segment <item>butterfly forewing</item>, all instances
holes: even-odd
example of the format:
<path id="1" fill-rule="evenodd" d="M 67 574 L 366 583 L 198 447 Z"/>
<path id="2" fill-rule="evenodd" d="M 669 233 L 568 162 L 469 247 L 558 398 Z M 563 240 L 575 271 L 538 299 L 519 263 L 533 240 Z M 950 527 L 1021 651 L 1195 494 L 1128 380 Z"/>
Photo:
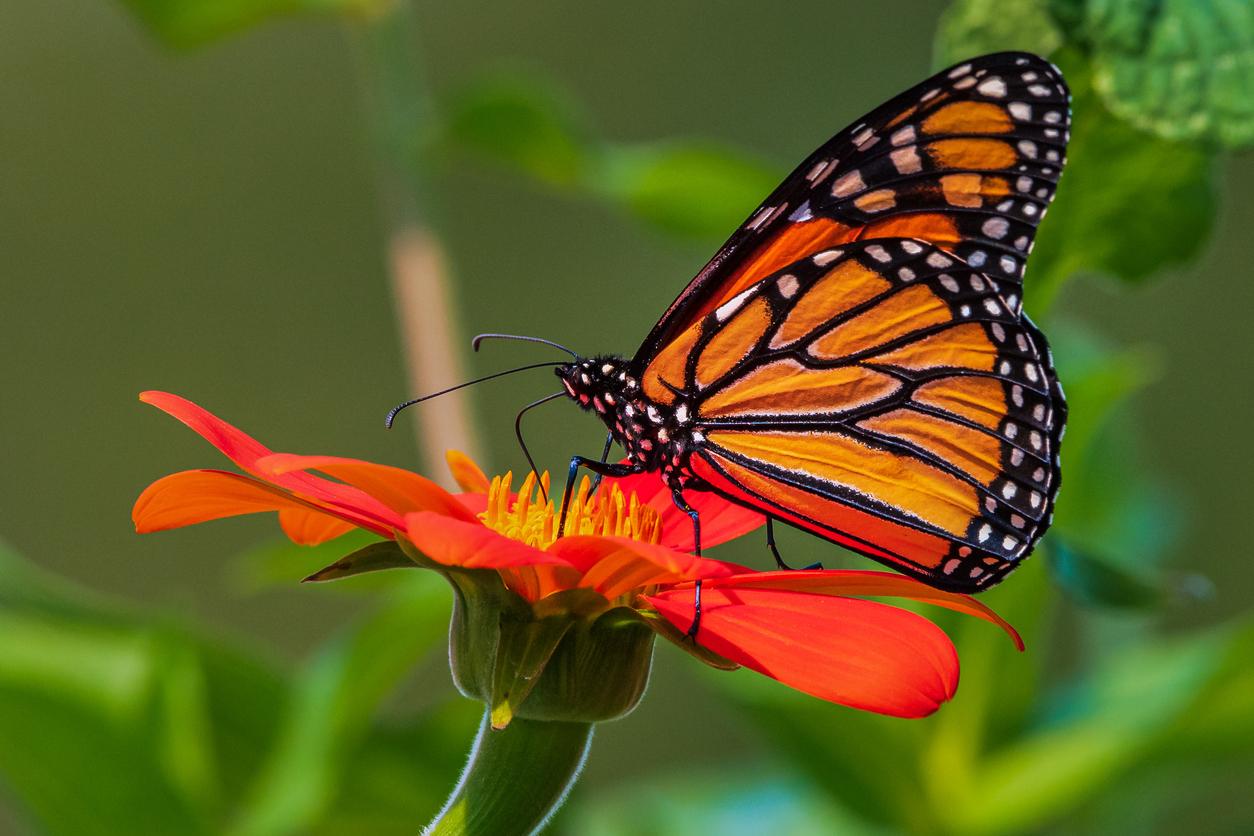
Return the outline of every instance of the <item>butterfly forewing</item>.
<path id="1" fill-rule="evenodd" d="M 969 592 L 995 582 L 1028 553 L 1047 525 L 1059 482 L 1057 452 L 1066 411 L 1043 337 L 1007 305 L 988 277 L 944 250 L 914 239 L 877 239 L 821 250 L 778 271 L 711 310 L 658 353 L 643 375 L 645 393 L 692 411 L 695 433 L 691 469 L 706 485 L 724 495 L 853 548 L 936 585 Z"/>
<path id="2" fill-rule="evenodd" d="M 1064 158 L 1070 120 L 1067 89 L 1057 69 L 1043 58 L 1023 53 L 1003 53 L 981 57 L 948 69 L 886 103 L 838 134 L 812 154 L 758 207 L 668 309 L 637 352 L 636 361 L 643 366 L 702 317 L 777 270 L 815 251 L 856 240 L 907 237 L 929 242 L 956 255 L 994 280 L 1004 301 L 1014 313 L 1019 311 L 1023 268 L 1036 228 L 1053 196 Z"/>

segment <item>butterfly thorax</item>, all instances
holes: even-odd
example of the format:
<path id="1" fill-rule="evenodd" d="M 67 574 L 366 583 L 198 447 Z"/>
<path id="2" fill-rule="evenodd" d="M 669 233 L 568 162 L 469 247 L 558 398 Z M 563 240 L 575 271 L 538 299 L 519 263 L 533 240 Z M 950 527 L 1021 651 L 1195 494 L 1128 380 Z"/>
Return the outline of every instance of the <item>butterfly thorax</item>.
<path id="1" fill-rule="evenodd" d="M 692 478 L 688 468 L 688 457 L 696 439 L 689 420 L 690 409 L 682 403 L 659 405 L 648 398 L 642 391 L 639 378 L 628 359 L 611 355 L 585 359 L 559 367 L 556 371 L 570 397 L 584 409 L 596 413 L 626 452 L 631 463 L 647 471 L 660 471 L 671 487 L 682 487 Z"/>

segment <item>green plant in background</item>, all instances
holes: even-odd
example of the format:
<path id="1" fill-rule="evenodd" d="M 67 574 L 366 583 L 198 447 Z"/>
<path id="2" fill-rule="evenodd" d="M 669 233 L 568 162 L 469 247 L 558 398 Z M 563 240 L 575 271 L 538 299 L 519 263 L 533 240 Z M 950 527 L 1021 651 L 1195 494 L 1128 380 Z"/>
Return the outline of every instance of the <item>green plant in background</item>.
<path id="1" fill-rule="evenodd" d="M 1244 622 L 1178 636 L 1159 629 L 1159 609 L 1196 589 L 1160 567 L 1179 524 L 1169 489 L 1145 477 L 1129 400 L 1155 377 L 1153 349 L 1110 346 L 1091 322 L 1059 321 L 1051 306 L 1074 276 L 1095 273 L 1138 284 L 1196 258 L 1209 233 L 1218 196 L 1214 173 L 1225 153 L 1254 143 L 1254 11 L 1238 0 L 1001 0 L 960 0 L 944 15 L 936 62 L 1007 48 L 1052 54 L 1073 86 L 1075 121 L 1069 164 L 1027 272 L 1028 312 L 1048 322 L 1071 405 L 1065 486 L 1045 552 L 985 599 L 1022 630 L 1031 652 L 1018 657 L 979 625 L 947 624 L 965 663 L 960 696 L 937 717 L 909 724 L 835 708 L 745 675 L 709 679 L 776 747 L 782 759 L 766 776 L 737 769 L 660 777 L 578 800 L 553 827 L 579 834 L 688 833 L 700 826 L 725 832 L 930 832 L 937 833 L 1108 832 L 1159 827 L 1221 772 L 1254 771 L 1254 628 Z M 471 702 L 425 705 L 385 719 L 379 707 L 444 639 L 448 596 L 434 579 L 416 576 L 382 586 L 364 578 L 348 581 L 372 610 L 293 669 L 175 621 L 99 599 L 0 553 L 0 775 L 40 830 L 52 833 L 407 833 L 436 811 L 461 764 L 464 734 L 479 714 Z M 474 153 L 582 200 L 604 201 L 666 234 L 708 245 L 733 229 L 784 170 L 717 142 L 617 143 L 597 136 L 560 89 L 516 73 L 487 78 L 434 110 L 435 152 Z M 394 4 L 356 0 L 131 0 L 126 4 L 159 35 L 178 45 L 200 44 L 274 16 L 312 11 L 371 18 Z M 340 544 L 328 555 L 275 546 L 264 554 L 270 577 L 287 581 L 342 554 Z M 1084 656 L 1075 670 L 1053 671 L 1050 646 L 1078 633 L 1086 637 Z M 1250 821 L 1227 820 L 1224 826 L 1237 833 Z"/>

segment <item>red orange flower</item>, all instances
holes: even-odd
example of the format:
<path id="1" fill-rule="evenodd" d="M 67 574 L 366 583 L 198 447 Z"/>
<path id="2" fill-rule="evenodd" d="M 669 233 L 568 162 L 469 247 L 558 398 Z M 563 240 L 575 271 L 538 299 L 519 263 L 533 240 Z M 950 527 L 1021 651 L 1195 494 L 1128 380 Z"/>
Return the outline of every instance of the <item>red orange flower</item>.
<path id="1" fill-rule="evenodd" d="M 464 494 L 451 494 L 420 474 L 355 459 L 274 453 L 249 436 L 187 400 L 162 392 L 146 392 L 140 397 L 190 426 L 245 471 L 193 470 L 165 476 L 143 491 L 133 509 L 137 531 L 150 532 L 248 513 L 277 511 L 282 529 L 294 542 L 316 545 L 359 527 L 393 541 L 428 565 L 448 573 L 496 572 L 506 589 L 542 617 L 577 603 L 582 616 L 620 610 L 680 645 L 694 617 L 694 581 L 703 581 L 699 648 L 684 647 L 718 665 L 748 667 L 814 696 L 857 708 L 904 717 L 926 716 L 954 695 L 958 679 L 957 651 L 941 629 L 919 615 L 860 596 L 892 596 L 922 601 L 977 616 L 1000 625 L 1019 643 L 1013 628 L 971 597 L 942 592 L 901 576 L 875 571 L 760 571 L 687 553 L 692 546 L 690 520 L 673 506 L 659 478 L 650 474 L 609 481 L 593 494 L 585 480 L 573 503 L 564 536 L 557 537 L 554 507 L 530 476 L 514 494 L 509 475 L 490 480 L 467 457 L 450 452 L 449 465 Z M 709 494 L 694 494 L 691 501 L 701 514 L 704 546 L 715 546 L 760 526 L 762 517 Z"/>

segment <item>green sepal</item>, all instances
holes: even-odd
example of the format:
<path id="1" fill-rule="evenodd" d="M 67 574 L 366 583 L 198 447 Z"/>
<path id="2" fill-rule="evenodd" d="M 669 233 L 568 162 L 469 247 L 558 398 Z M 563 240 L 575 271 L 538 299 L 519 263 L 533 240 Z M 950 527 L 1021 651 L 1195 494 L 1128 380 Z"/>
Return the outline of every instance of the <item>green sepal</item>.
<path id="1" fill-rule="evenodd" d="M 639 614 L 626 607 L 610 608 L 605 599 L 590 590 L 570 590 L 550 596 L 534 606 L 505 587 L 496 571 L 448 570 L 447 575 L 456 590 L 450 636 L 450 662 L 455 684 L 464 695 L 489 705 L 492 726 L 499 729 L 515 718 L 534 720 L 587 723 L 619 718 L 632 710 L 644 693 L 651 667 L 654 633 Z"/>
<path id="2" fill-rule="evenodd" d="M 302 582 L 323 582 L 365 573 L 397 568 L 421 568 L 394 540 L 388 540 L 370 544 L 353 552 L 303 579 Z"/>
<path id="3" fill-rule="evenodd" d="M 740 665 L 702 646 L 665 619 L 654 613 L 646 613 L 642 614 L 652 630 L 682 650 L 708 666 L 721 670 L 728 671 L 737 670 Z"/>

